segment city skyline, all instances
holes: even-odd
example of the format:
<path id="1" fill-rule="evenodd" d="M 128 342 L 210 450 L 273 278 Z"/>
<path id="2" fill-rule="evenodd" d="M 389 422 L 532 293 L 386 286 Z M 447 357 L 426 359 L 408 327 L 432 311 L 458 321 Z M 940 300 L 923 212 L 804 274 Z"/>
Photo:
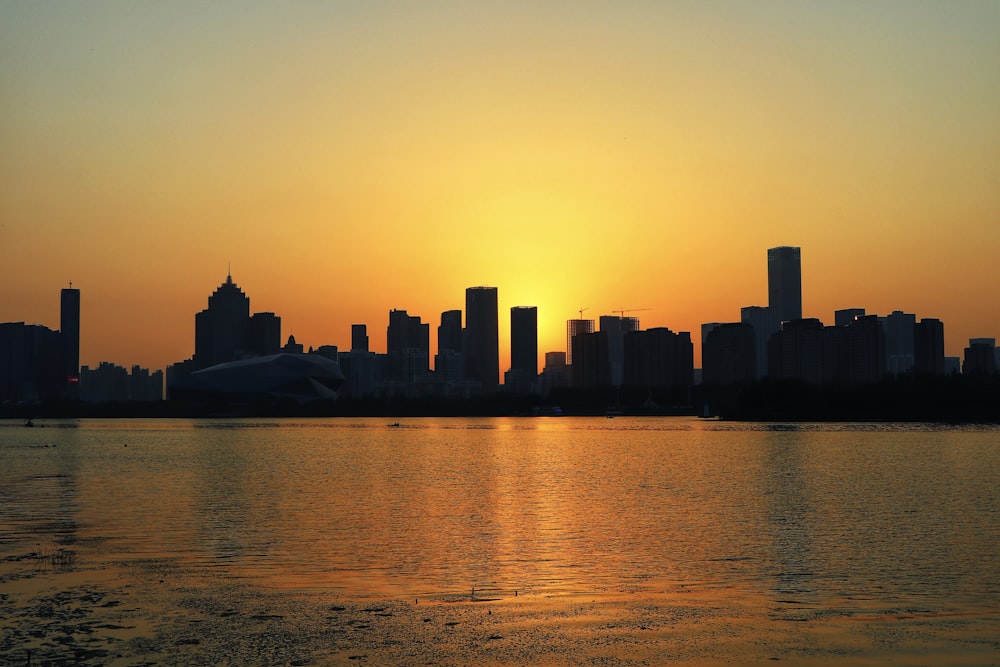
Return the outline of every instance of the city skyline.
<path id="1" fill-rule="evenodd" d="M 500 374 L 510 367 L 509 308 L 524 305 L 538 307 L 538 355 L 565 350 L 566 320 L 641 308 L 641 327 L 690 331 L 699 360 L 701 323 L 740 321 L 742 308 L 769 303 L 763 249 L 787 244 L 803 248 L 802 315 L 832 322 L 834 311 L 856 307 L 883 315 L 899 310 L 944 321 L 946 354 L 958 357 L 970 337 L 999 336 L 1000 220 L 1000 47 L 993 33 L 1000 16 L 996 3 L 841 5 L 708 6 L 699 4 L 611 7 L 597 4 L 476 6 L 254 6 L 223 2 L 197 11 L 183 4 L 9 5 L 0 8 L 0 91 L 7 102 L 0 121 L 0 320 L 59 326 L 58 304 L 50 296 L 71 283 L 82 290 L 80 365 L 112 362 L 160 369 L 193 353 L 196 314 L 231 262 L 235 279 L 254 299 L 254 311 L 280 313 L 283 331 L 306 345 L 350 347 L 351 323 L 367 323 L 372 350 L 384 351 L 388 311 L 402 308 L 428 322 L 433 350 L 439 313 L 460 308 L 469 285 L 498 286 Z"/>

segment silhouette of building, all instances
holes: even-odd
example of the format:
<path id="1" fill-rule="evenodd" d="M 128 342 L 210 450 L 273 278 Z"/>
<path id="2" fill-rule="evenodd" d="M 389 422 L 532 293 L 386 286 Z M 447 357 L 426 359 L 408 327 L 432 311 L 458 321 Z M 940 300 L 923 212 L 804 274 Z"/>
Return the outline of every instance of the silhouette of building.
<path id="1" fill-rule="evenodd" d="M 693 345 L 689 331 L 676 333 L 665 327 L 658 327 L 650 329 L 627 332 L 624 337 L 624 363 L 623 384 L 627 387 L 643 389 L 665 389 L 685 391 L 693 385 L 694 378 L 693 355 Z"/>
<path id="2" fill-rule="evenodd" d="M 60 326 L 60 335 L 61 336 L 63 381 L 66 396 L 73 398 L 78 392 L 80 365 L 80 290 L 72 288 L 72 282 L 69 288 L 61 289 Z"/>
<path id="3" fill-rule="evenodd" d="M 231 275 L 227 275 L 227 280 L 208 298 L 208 307 L 195 315 L 195 349 L 194 360 L 199 369 L 241 358 L 247 349 L 247 336 L 250 317 L 250 300 L 232 280 Z"/>
<path id="4" fill-rule="evenodd" d="M 388 371 L 382 379 L 403 382 L 407 393 L 411 393 L 417 385 L 426 382 L 429 371 L 430 346 L 429 339 L 429 324 L 422 323 L 420 316 L 410 316 L 406 310 L 394 310 L 389 312 L 389 324 L 387 328 L 387 343 Z"/>
<path id="5" fill-rule="evenodd" d="M 463 360 L 463 341 L 462 310 L 449 310 L 441 313 L 440 324 L 437 331 L 438 339 L 438 353 L 435 357 L 434 365 L 436 378 L 447 387 L 455 387 L 463 382 L 465 376 Z"/>
<path id="6" fill-rule="evenodd" d="M 281 347 L 281 318 L 270 312 L 255 313 L 250 319 L 248 326 L 248 349 L 251 354 L 258 356 L 265 356 L 278 353 Z"/>
<path id="7" fill-rule="evenodd" d="M 365 324 L 351 324 L 351 352 L 369 352 L 369 339 L 367 333 L 367 328 Z"/>
<path id="8" fill-rule="evenodd" d="M 599 317 L 599 330 L 606 333 L 608 337 L 610 373 L 610 383 L 614 386 L 622 386 L 624 376 L 624 338 L 626 333 L 639 330 L 639 319 L 634 317 L 603 316 Z"/>
<path id="9" fill-rule="evenodd" d="M 887 372 L 891 375 L 896 376 L 908 373 L 913 369 L 915 363 L 914 354 L 916 315 L 896 310 L 889 315 L 880 319 L 883 325 L 886 342 Z"/>
<path id="10" fill-rule="evenodd" d="M 846 327 L 857 318 L 865 316 L 866 312 L 864 308 L 848 308 L 848 309 L 835 310 L 835 326 L 840 327 Z"/>
<path id="11" fill-rule="evenodd" d="M 567 321 L 567 336 L 566 359 L 567 365 L 572 366 L 573 360 L 573 346 L 572 342 L 574 337 L 579 334 L 589 334 L 594 332 L 594 321 L 583 319 L 572 319 Z"/>
<path id="12" fill-rule="evenodd" d="M 566 353 L 562 351 L 545 352 L 545 363 L 541 377 L 542 394 L 548 395 L 552 390 L 568 387 L 570 383 L 569 367 L 566 363 Z"/>
<path id="13" fill-rule="evenodd" d="M 304 345 L 296 342 L 294 335 L 289 335 L 288 339 L 285 345 L 281 348 L 280 352 L 287 354 L 305 354 Z"/>
<path id="14" fill-rule="evenodd" d="M 63 361 L 63 343 L 60 333 L 41 325 L 27 325 L 22 322 L 0 324 L 0 403 L 33 403 L 61 397 L 66 386 L 65 365 Z"/>
<path id="15" fill-rule="evenodd" d="M 570 366 L 571 383 L 574 388 L 593 388 L 611 386 L 611 370 L 609 354 L 609 337 L 607 332 L 592 332 L 590 333 L 578 333 L 572 338 L 573 362 Z"/>
<path id="16" fill-rule="evenodd" d="M 767 253 L 768 261 L 768 305 L 777 312 L 779 320 L 783 322 L 802 318 L 801 256 L 799 247 L 782 246 L 768 249 Z"/>
<path id="17" fill-rule="evenodd" d="M 769 307 L 755 306 L 741 307 L 741 322 L 752 326 L 754 338 L 756 379 L 766 376 L 768 372 L 768 344 L 770 337 L 780 330 L 780 322 L 776 311 Z"/>
<path id="18" fill-rule="evenodd" d="M 945 354 L 944 331 L 943 323 L 939 320 L 934 318 L 923 318 L 914 326 L 914 360 L 916 373 L 922 375 L 931 375 L 940 376 L 945 374 Z"/>
<path id="19" fill-rule="evenodd" d="M 781 330 L 772 336 L 769 342 L 769 376 L 778 379 L 792 379 L 814 384 L 821 384 L 825 379 L 824 374 L 825 330 L 821 321 L 814 318 L 789 320 L 782 323 Z"/>
<path id="20" fill-rule="evenodd" d="M 886 338 L 882 324 L 876 315 L 867 315 L 857 318 L 842 331 L 846 331 L 848 383 L 855 385 L 875 383 L 884 378 L 887 372 Z"/>
<path id="21" fill-rule="evenodd" d="M 537 307 L 531 306 L 519 306 L 511 308 L 510 312 L 511 322 L 511 366 L 505 375 L 505 386 L 507 390 L 516 393 L 529 393 L 535 391 L 538 374 L 537 311 Z"/>
<path id="22" fill-rule="evenodd" d="M 463 350 L 465 374 L 467 379 L 479 383 L 483 391 L 494 392 L 499 385 L 499 339 L 498 316 L 498 296 L 496 287 L 481 286 L 466 288 L 466 326 L 463 339 Z"/>
<path id="23" fill-rule="evenodd" d="M 969 346 L 964 349 L 964 357 L 962 367 L 962 375 L 995 375 L 998 371 L 995 351 L 996 347 L 995 338 L 972 338 L 969 342 Z"/>
<path id="24" fill-rule="evenodd" d="M 703 348 L 702 357 L 703 380 L 705 384 L 723 386 L 756 380 L 756 341 L 753 327 L 745 322 L 738 323 L 722 323 L 709 333 Z"/>

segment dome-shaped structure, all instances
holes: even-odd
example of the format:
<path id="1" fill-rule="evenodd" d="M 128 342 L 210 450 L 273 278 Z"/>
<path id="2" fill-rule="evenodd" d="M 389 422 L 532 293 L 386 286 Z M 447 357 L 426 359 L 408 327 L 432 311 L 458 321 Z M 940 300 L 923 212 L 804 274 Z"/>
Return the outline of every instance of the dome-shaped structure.
<path id="1" fill-rule="evenodd" d="M 210 399 L 239 400 L 279 399 L 288 398 L 301 402 L 323 399 L 335 399 L 337 390 L 344 381 L 344 375 L 336 362 L 320 355 L 280 354 L 223 363 L 194 372 L 177 385 L 170 388 L 171 395 L 176 398 L 200 400 Z"/>

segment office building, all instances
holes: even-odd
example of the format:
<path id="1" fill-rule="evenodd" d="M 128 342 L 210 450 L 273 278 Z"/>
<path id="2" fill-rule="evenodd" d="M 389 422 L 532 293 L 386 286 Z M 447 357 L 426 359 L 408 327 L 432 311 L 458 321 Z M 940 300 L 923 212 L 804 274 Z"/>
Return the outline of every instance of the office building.
<path id="1" fill-rule="evenodd" d="M 571 366 L 573 362 L 573 338 L 579 334 L 588 334 L 594 332 L 594 320 L 572 319 L 567 321 L 567 336 L 566 361 L 567 365 Z"/>
<path id="2" fill-rule="evenodd" d="M 241 358 L 247 349 L 247 333 L 250 316 L 250 300 L 232 280 L 231 275 L 225 280 L 208 299 L 208 307 L 195 315 L 195 349 L 194 360 L 199 369 Z"/>
<path id="3" fill-rule="evenodd" d="M 863 308 L 848 308 L 846 309 L 836 310 L 834 314 L 835 326 L 840 327 L 847 326 L 856 319 L 866 315 L 866 310 Z"/>
<path id="4" fill-rule="evenodd" d="M 694 383 L 693 346 L 689 332 L 674 332 L 665 327 L 657 327 L 648 330 L 627 332 L 624 337 L 624 365 L 623 384 L 627 387 L 643 389 L 667 389 L 684 394 Z"/>
<path id="5" fill-rule="evenodd" d="M 780 330 L 780 322 L 776 311 L 769 307 L 755 306 L 741 307 L 741 322 L 749 325 L 753 328 L 755 365 L 755 378 L 759 379 L 767 375 L 768 369 L 768 344 L 770 337 Z"/>
<path id="6" fill-rule="evenodd" d="M 802 319 L 801 255 L 799 247 L 782 246 L 768 249 L 767 253 L 768 263 L 768 306 L 776 311 L 780 322 Z"/>
<path id="7" fill-rule="evenodd" d="M 889 375 L 897 376 L 910 372 L 913 368 L 915 363 L 914 354 L 916 316 L 910 313 L 906 313 L 897 310 L 880 320 L 883 326 L 886 345 L 886 368 Z"/>
<path id="8" fill-rule="evenodd" d="M 537 307 L 531 306 L 518 306 L 510 309 L 510 335 L 511 365 L 505 376 L 504 384 L 507 390 L 516 393 L 529 393 L 535 391 L 538 374 Z"/>
<path id="9" fill-rule="evenodd" d="M 708 335 L 702 351 L 702 360 L 703 380 L 705 384 L 723 386 L 756 380 L 756 343 L 753 326 L 740 321 L 739 323 L 723 323 L 713 329 Z"/>
<path id="10" fill-rule="evenodd" d="M 466 288 L 466 324 L 463 340 L 463 353 L 466 379 L 479 383 L 483 391 L 491 392 L 496 390 L 499 385 L 499 339 L 498 316 L 498 295 L 496 287 L 481 286 Z"/>
<path id="11" fill-rule="evenodd" d="M 351 352 L 369 352 L 369 339 L 367 333 L 367 328 L 365 324 L 351 324 Z"/>
<path id="12" fill-rule="evenodd" d="M 934 318 L 923 318 L 914 326 L 914 360 L 916 373 L 922 375 L 934 375 L 939 376 L 945 374 L 945 354 L 944 331 L 943 323 L 939 320 Z"/>
<path id="13" fill-rule="evenodd" d="M 69 288 L 61 289 L 60 331 L 62 354 L 62 361 L 63 381 L 70 395 L 75 394 L 78 387 L 80 366 L 80 290 L 72 288 L 72 282 Z"/>
<path id="14" fill-rule="evenodd" d="M 624 338 L 626 333 L 639 330 L 639 319 L 634 317 L 603 316 L 599 317 L 599 331 L 606 333 L 608 337 L 610 373 L 610 381 L 613 386 L 622 386 L 624 376 Z"/>

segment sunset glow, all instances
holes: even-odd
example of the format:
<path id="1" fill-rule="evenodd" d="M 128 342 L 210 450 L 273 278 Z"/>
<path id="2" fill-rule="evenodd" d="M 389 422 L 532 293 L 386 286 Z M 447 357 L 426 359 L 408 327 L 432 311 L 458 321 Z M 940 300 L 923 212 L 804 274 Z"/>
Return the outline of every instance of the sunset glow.
<path id="1" fill-rule="evenodd" d="M 643 3 L 359 4 L 111 3 L 7 3 L 0 12 L 0 319 L 58 326 L 59 289 L 72 282 L 82 293 L 81 364 L 109 361 L 159 368 L 192 356 L 195 316 L 231 267 L 254 312 L 273 310 L 301 344 L 350 346 L 350 323 L 367 323 L 373 351 L 384 351 L 389 309 L 400 308 L 430 323 L 432 355 L 441 311 L 463 308 L 465 287 L 490 284 L 499 288 L 501 372 L 508 367 L 510 307 L 538 306 L 539 353 L 565 349 L 565 320 L 635 308 L 643 326 L 693 332 L 696 366 L 700 365 L 699 327 L 703 322 L 739 320 L 741 306 L 767 304 L 766 248 L 785 244 L 802 247 L 803 315 L 832 323 L 834 309 L 857 307 L 882 315 L 898 309 L 945 322 L 946 354 L 958 357 L 972 336 L 1000 337 L 1000 52 L 998 3 Z"/>

